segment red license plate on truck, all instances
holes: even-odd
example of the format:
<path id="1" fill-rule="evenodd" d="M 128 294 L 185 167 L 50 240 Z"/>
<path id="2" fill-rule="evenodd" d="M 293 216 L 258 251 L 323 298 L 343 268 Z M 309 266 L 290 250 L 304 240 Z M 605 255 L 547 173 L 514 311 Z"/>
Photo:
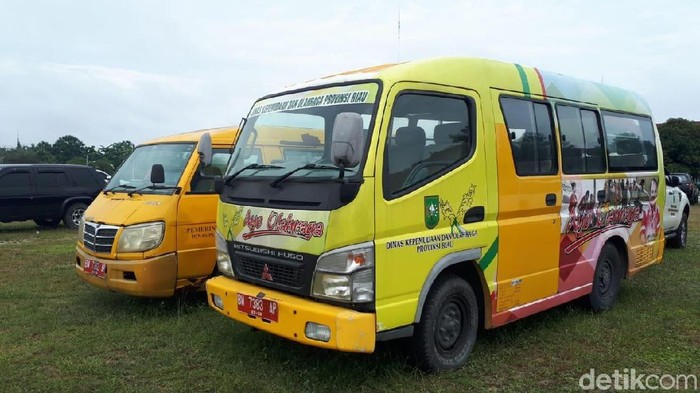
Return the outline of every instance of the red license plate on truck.
<path id="1" fill-rule="evenodd" d="M 278 322 L 278 306 L 277 302 L 270 300 L 240 293 L 237 293 L 237 307 L 238 311 L 245 313 L 251 316 L 257 317 L 274 322 Z"/>
<path id="2" fill-rule="evenodd" d="M 101 278 L 106 278 L 107 265 L 103 263 L 92 260 L 86 259 L 84 261 L 84 272 L 95 276 Z"/>

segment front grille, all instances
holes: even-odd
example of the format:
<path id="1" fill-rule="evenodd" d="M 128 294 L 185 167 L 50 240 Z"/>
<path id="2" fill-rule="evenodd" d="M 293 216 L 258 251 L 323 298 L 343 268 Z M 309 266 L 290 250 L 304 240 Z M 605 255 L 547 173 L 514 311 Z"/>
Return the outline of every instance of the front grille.
<path id="1" fill-rule="evenodd" d="M 84 222 L 84 231 L 83 240 L 84 246 L 88 249 L 98 253 L 111 253 L 112 247 L 119 227 L 115 226 L 105 225 L 89 222 Z"/>
<path id="2" fill-rule="evenodd" d="M 234 263 L 237 263 L 243 275 L 257 279 L 263 279 L 263 273 L 267 264 L 268 269 L 267 273 L 272 277 L 272 280 L 265 280 L 278 284 L 295 288 L 302 286 L 302 277 L 303 269 L 301 266 L 295 267 L 263 261 L 243 256 L 234 256 Z"/>

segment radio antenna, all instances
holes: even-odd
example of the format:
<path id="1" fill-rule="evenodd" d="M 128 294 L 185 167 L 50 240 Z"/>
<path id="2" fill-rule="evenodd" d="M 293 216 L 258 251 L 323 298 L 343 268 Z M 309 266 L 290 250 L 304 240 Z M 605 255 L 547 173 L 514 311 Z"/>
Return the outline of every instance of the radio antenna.
<path id="1" fill-rule="evenodd" d="M 400 33 L 401 29 L 400 22 L 400 4 L 398 8 L 397 27 L 397 63 L 400 62 Z"/>

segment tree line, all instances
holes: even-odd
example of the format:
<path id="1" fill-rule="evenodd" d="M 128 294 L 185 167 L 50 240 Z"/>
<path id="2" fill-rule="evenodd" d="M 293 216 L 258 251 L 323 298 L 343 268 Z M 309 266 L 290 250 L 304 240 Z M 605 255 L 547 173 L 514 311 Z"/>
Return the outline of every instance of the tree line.
<path id="1" fill-rule="evenodd" d="M 45 141 L 29 145 L 23 145 L 18 141 L 15 148 L 0 147 L 0 164 L 21 163 L 50 163 L 73 164 L 87 164 L 113 175 L 116 170 L 135 148 L 134 144 L 127 140 L 111 144 L 107 146 L 88 146 L 77 137 L 70 135 L 66 135 L 59 138 L 52 144 Z"/>
<path id="2" fill-rule="evenodd" d="M 134 149 L 134 144 L 126 140 L 97 148 L 93 146 L 88 146 L 75 136 L 66 135 L 57 139 L 53 144 L 43 141 L 25 147 L 18 142 L 15 148 L 0 147 L 0 163 L 60 163 L 87 164 L 111 174 L 115 171 Z M 700 177 L 700 122 L 679 118 L 670 118 L 664 123 L 657 125 L 663 148 L 665 169 L 671 172 L 682 172 L 691 174 L 695 178 Z"/>
<path id="3" fill-rule="evenodd" d="M 693 121 L 681 118 L 670 118 L 665 123 L 657 125 L 664 153 L 664 163 L 665 167 L 668 172 L 679 172 L 688 173 L 697 179 L 700 175 L 700 121 Z"/>

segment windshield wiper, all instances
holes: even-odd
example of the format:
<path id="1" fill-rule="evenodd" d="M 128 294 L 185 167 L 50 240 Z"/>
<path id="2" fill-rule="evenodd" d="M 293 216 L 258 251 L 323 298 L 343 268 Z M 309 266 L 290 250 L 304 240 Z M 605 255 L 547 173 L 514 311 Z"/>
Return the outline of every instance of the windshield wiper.
<path id="1" fill-rule="evenodd" d="M 223 185 L 228 186 L 232 180 L 246 170 L 253 169 L 261 170 L 270 169 L 283 169 L 284 166 L 260 164 L 254 163 L 246 166 L 237 171 L 231 175 L 224 178 Z"/>
<path id="2" fill-rule="evenodd" d="M 132 191 L 127 194 L 130 198 L 134 195 L 132 194 L 138 193 L 142 196 L 141 191 L 145 190 L 146 189 L 161 190 L 166 189 L 175 189 L 179 190 L 181 188 L 177 186 L 167 186 L 152 184 L 147 186 L 146 186 Z"/>
<path id="3" fill-rule="evenodd" d="M 271 187 L 275 188 L 283 181 L 298 171 L 303 170 L 338 170 L 338 169 L 342 170 L 342 168 L 334 166 L 326 165 L 321 165 L 310 163 L 305 165 L 294 169 L 282 175 L 271 182 L 270 185 Z"/>
<path id="4" fill-rule="evenodd" d="M 127 185 L 119 185 L 103 190 L 104 195 L 107 195 L 108 192 L 110 192 L 114 193 L 114 190 L 121 188 L 128 189 L 133 189 L 137 188 L 135 186 Z"/>

